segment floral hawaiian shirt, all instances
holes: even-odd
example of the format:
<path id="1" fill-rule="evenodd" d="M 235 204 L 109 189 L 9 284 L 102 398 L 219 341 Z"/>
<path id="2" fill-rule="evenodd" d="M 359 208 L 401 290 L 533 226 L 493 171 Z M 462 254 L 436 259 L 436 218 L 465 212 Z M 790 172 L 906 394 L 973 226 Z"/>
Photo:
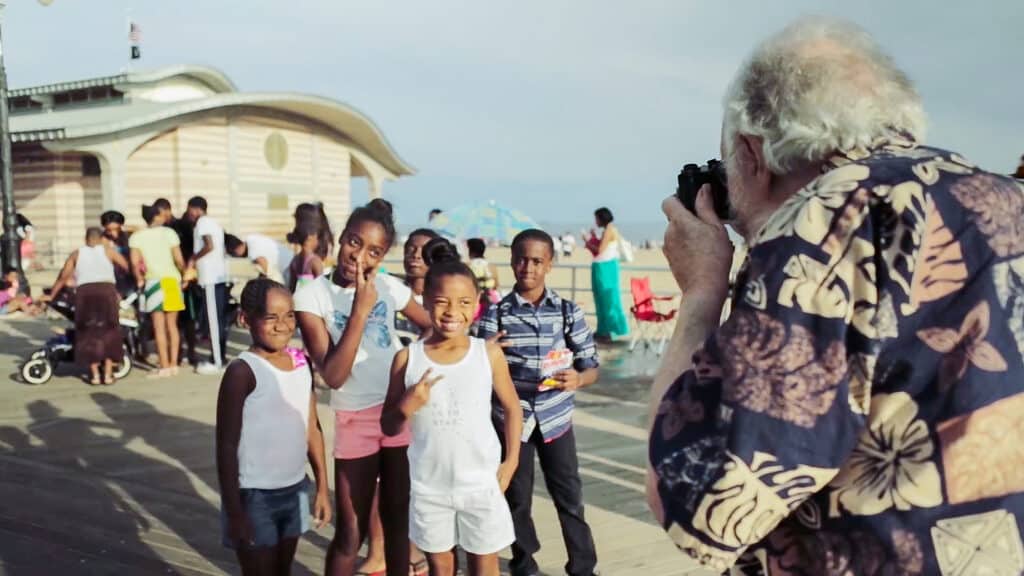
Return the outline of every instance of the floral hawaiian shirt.
<path id="1" fill-rule="evenodd" d="M 958 155 L 896 138 L 830 159 L 826 172 L 783 204 L 752 244 L 737 279 L 730 316 L 694 356 L 694 368 L 681 376 L 664 396 L 651 436 L 649 460 L 657 476 L 666 529 L 681 549 L 717 571 L 740 565 L 745 573 L 776 575 L 1016 575 L 1024 572 L 1024 217 L 1024 185 L 981 170 Z"/>

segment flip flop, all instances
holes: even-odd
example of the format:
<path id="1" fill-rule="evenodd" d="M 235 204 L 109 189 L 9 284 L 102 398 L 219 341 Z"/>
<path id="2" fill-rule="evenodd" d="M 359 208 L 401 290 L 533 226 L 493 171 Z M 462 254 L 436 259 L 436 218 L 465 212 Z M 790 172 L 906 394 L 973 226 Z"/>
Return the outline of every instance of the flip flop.
<path id="1" fill-rule="evenodd" d="M 429 573 L 429 563 L 425 558 L 415 563 L 410 563 L 410 576 L 427 576 Z"/>

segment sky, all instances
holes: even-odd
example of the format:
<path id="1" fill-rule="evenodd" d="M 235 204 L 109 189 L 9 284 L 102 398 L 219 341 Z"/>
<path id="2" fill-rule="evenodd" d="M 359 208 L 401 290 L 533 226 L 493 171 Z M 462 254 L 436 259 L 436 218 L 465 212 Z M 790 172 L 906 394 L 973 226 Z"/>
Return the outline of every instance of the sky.
<path id="1" fill-rule="evenodd" d="M 473 0 L 293 0 L 52 0 L 46 8 L 36 0 L 9 0 L 3 16 L 4 58 L 12 88 L 116 73 L 129 64 L 126 22 L 129 16 L 142 27 L 142 58 L 132 66 L 137 70 L 182 63 L 203 64 L 223 70 L 242 91 L 293 91 L 323 95 L 343 102 L 370 116 L 417 175 L 384 185 L 384 196 L 396 204 L 400 224 L 418 225 L 431 207 L 445 208 L 476 199 L 490 199 L 521 209 L 541 222 L 588 222 L 595 207 L 609 206 L 621 223 L 658 223 L 660 200 L 672 193 L 680 166 L 718 156 L 722 96 L 734 72 L 758 42 L 801 15 L 822 14 L 852 19 L 872 33 L 918 85 L 930 120 L 928 143 L 959 151 L 984 167 L 1004 174 L 1013 170 L 1024 146 L 1024 0 L 997 0 L 961 3 L 914 0 L 810 1 L 520 0 L 514 3 Z M 356 186 L 355 200 L 366 199 L 365 181 Z"/>

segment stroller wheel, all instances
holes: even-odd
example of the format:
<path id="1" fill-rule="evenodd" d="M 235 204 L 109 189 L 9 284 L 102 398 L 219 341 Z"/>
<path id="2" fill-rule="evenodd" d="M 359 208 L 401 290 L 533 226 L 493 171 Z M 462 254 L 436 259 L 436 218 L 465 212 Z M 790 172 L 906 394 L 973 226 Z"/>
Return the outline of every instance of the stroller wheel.
<path id="1" fill-rule="evenodd" d="M 123 350 L 123 356 L 122 361 L 115 366 L 113 374 L 115 379 L 118 380 L 128 376 L 133 367 L 133 363 L 130 351 L 128 349 L 126 345 Z"/>
<path id="2" fill-rule="evenodd" d="M 35 385 L 43 384 L 50 380 L 53 374 L 53 367 L 48 359 L 44 357 L 32 358 L 22 366 L 21 373 L 22 377 L 27 383 Z"/>

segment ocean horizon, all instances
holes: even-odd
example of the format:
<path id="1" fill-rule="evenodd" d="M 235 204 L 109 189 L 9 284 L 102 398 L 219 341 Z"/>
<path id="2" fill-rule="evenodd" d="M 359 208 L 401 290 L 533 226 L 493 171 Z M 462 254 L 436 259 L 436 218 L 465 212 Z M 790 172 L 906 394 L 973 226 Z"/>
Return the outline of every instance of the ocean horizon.
<path id="1" fill-rule="evenodd" d="M 649 240 L 661 244 L 666 224 L 664 220 L 658 221 L 629 221 L 615 222 L 619 229 L 621 234 L 633 244 L 639 244 Z M 538 225 L 545 231 L 554 236 L 560 236 L 570 232 L 576 235 L 579 243 L 582 234 L 595 226 L 593 221 L 562 222 L 550 221 L 538 221 Z M 399 225 L 399 231 L 401 235 L 406 235 L 419 226 L 409 226 Z"/>

